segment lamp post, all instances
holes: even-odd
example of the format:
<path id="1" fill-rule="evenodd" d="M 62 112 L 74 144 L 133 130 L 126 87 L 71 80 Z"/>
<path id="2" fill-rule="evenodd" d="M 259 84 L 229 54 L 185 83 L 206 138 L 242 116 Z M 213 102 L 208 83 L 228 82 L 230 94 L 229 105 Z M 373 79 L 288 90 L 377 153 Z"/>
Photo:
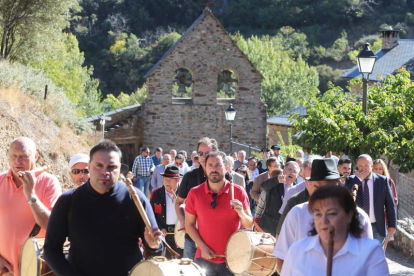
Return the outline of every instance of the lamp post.
<path id="1" fill-rule="evenodd" d="M 225 111 L 226 120 L 229 122 L 230 126 L 230 152 L 232 152 L 232 121 L 234 121 L 236 113 L 236 111 L 231 103 L 228 108 Z"/>
<path id="2" fill-rule="evenodd" d="M 377 57 L 375 55 L 370 49 L 369 47 L 369 43 L 365 43 L 364 47 L 358 55 L 357 60 L 359 71 L 361 73 L 363 82 L 363 111 L 366 116 L 367 114 L 367 90 L 369 75 L 372 73 L 375 62 Z"/>

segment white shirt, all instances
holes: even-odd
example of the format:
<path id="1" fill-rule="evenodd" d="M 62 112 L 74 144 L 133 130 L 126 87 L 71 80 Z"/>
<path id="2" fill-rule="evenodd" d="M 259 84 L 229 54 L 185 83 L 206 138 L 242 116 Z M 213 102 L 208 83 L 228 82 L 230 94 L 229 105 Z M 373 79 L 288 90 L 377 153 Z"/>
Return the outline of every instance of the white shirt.
<path id="1" fill-rule="evenodd" d="M 306 202 L 301 204 L 297 205 L 290 210 L 285 219 L 283 223 L 279 237 L 277 241 L 276 246 L 273 253 L 277 258 L 284 260 L 290 247 L 295 242 L 309 236 L 309 232 L 312 228 L 313 218 L 313 214 L 309 212 L 308 207 L 308 202 Z M 372 239 L 373 237 L 372 227 L 368 216 L 361 208 L 357 207 L 359 214 L 359 218 L 363 231 L 360 237 Z"/>
<path id="2" fill-rule="evenodd" d="M 367 186 L 368 184 L 369 194 L 370 208 L 369 215 L 368 213 L 371 223 L 375 223 L 376 221 L 374 209 L 374 195 L 373 197 L 374 192 L 373 181 L 373 177 L 372 173 L 371 173 L 368 179 Z M 362 184 L 362 190 L 364 193 L 364 184 L 365 180 L 358 177 Z"/>
<path id="3" fill-rule="evenodd" d="M 175 206 L 175 201 L 174 196 L 166 191 L 165 190 L 166 204 L 166 224 L 169 225 L 174 225 L 177 223 L 178 219 L 176 214 L 174 204 Z"/>
<path id="4" fill-rule="evenodd" d="M 250 171 L 249 169 L 251 180 L 251 181 L 255 181 L 254 180 L 258 175 L 259 177 L 259 171 L 257 167 L 254 171 Z"/>
<path id="5" fill-rule="evenodd" d="M 388 266 L 382 249 L 378 241 L 364 238 L 356 238 L 349 234 L 348 237 L 342 248 L 337 252 L 333 258 L 332 275 L 339 276 L 389 276 L 389 271 Z M 289 250 L 283 265 L 281 276 L 321 276 L 326 275 L 327 260 L 320 242 L 319 235 L 308 237 L 294 243 Z"/>
<path id="6" fill-rule="evenodd" d="M 302 191 L 306 188 L 306 183 L 304 182 L 298 182 L 299 184 L 292 186 L 290 189 L 286 190 L 285 188 L 285 192 L 283 202 L 281 208 L 279 209 L 279 213 L 282 214 L 283 214 L 283 212 L 289 199 L 294 195 Z"/>

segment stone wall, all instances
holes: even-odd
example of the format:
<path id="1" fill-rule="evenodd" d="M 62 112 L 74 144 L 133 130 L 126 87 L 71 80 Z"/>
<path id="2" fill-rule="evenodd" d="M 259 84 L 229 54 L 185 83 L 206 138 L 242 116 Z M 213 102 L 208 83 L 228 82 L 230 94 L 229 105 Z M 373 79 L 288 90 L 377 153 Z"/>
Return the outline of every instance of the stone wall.
<path id="1" fill-rule="evenodd" d="M 396 182 L 399 204 L 398 209 L 399 219 L 409 218 L 414 219 L 414 179 L 408 177 L 400 173 L 396 173 L 395 182 Z"/>
<path id="2" fill-rule="evenodd" d="M 227 152 L 229 151 L 229 144 L 230 128 L 225 118 L 224 111 L 231 102 L 237 111 L 236 118 L 233 124 L 233 138 L 238 141 L 263 147 L 266 143 L 266 107 L 260 99 L 262 78 L 260 74 L 234 43 L 220 24 L 208 10 L 204 13 L 188 31 L 179 43 L 161 63 L 147 76 L 148 97 L 144 109 L 144 144 L 152 148 L 158 146 L 164 146 L 166 150 L 170 148 L 183 149 L 190 152 L 196 149 L 197 140 L 204 136 L 215 138 L 219 143 L 221 149 Z M 191 72 L 193 81 L 193 99 L 172 99 L 172 88 L 176 69 L 185 68 Z M 234 77 L 238 80 L 234 99 L 217 99 L 217 86 L 218 74 L 225 69 L 231 69 L 234 73 Z"/>
<path id="3" fill-rule="evenodd" d="M 292 142 L 292 140 L 295 129 L 292 127 L 279 125 L 269 124 L 268 127 L 268 143 L 269 147 L 272 145 L 278 144 L 282 144 L 289 145 L 288 138 L 288 131 L 290 128 L 292 137 L 290 137 Z M 278 132 L 282 135 L 283 140 L 283 144 L 280 140 L 279 137 Z"/>

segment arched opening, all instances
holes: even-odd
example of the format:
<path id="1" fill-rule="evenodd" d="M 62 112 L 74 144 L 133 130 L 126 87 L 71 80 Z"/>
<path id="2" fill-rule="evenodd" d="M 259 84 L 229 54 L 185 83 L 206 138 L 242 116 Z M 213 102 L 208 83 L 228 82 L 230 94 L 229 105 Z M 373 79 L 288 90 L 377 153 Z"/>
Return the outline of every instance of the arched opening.
<path id="1" fill-rule="evenodd" d="M 175 71 L 173 79 L 172 94 L 172 98 L 192 98 L 193 92 L 193 77 L 191 73 L 188 69 L 184 68 L 180 68 Z"/>
<path id="2" fill-rule="evenodd" d="M 238 81 L 235 74 L 233 70 L 229 69 L 224 69 L 218 74 L 217 83 L 217 98 L 235 98 L 235 95 L 237 87 L 237 83 Z"/>

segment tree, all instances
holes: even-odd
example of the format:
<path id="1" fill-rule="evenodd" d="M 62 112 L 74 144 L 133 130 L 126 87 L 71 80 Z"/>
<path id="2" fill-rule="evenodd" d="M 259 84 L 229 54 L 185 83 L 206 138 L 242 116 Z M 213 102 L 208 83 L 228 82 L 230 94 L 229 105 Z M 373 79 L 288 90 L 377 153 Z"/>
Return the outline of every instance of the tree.
<path id="1" fill-rule="evenodd" d="M 1 40 L 0 51 L 0 58 L 12 60 L 29 60 L 31 55 L 36 55 L 39 51 L 43 53 L 44 49 L 48 49 L 47 44 L 53 40 L 61 31 L 64 27 L 68 26 L 69 18 L 69 11 L 78 5 L 76 0 L 0 0 L 0 36 Z"/>
<path id="2" fill-rule="evenodd" d="M 263 75 L 264 79 L 262 82 L 262 99 L 267 105 L 267 110 L 269 115 L 275 115 L 284 113 L 294 108 L 298 107 L 302 100 L 309 99 L 318 93 L 318 76 L 316 70 L 308 65 L 301 57 L 295 58 L 291 56 L 291 52 L 283 49 L 283 42 L 277 37 L 270 38 L 269 36 L 258 37 L 254 36 L 248 39 L 243 38 L 240 34 L 236 34 L 233 38 L 241 49 Z"/>
<path id="3" fill-rule="evenodd" d="M 369 154 L 374 158 L 379 158 L 384 154 L 395 164 L 400 166 L 399 171 L 406 172 L 414 169 L 414 85 L 411 81 L 409 72 L 402 68 L 398 74 L 388 76 L 383 82 L 370 87 L 368 95 L 368 113 L 365 117 L 362 111 L 362 102 L 359 95 L 345 93 L 340 87 L 333 87 L 322 96 L 305 103 L 308 115 L 302 116 L 296 114 L 292 115 L 296 129 L 302 132 L 299 142 L 303 147 L 323 154 L 331 150 L 338 152 L 343 149 L 354 158 L 363 153 Z M 360 80 L 355 80 L 351 85 L 361 85 Z"/>

